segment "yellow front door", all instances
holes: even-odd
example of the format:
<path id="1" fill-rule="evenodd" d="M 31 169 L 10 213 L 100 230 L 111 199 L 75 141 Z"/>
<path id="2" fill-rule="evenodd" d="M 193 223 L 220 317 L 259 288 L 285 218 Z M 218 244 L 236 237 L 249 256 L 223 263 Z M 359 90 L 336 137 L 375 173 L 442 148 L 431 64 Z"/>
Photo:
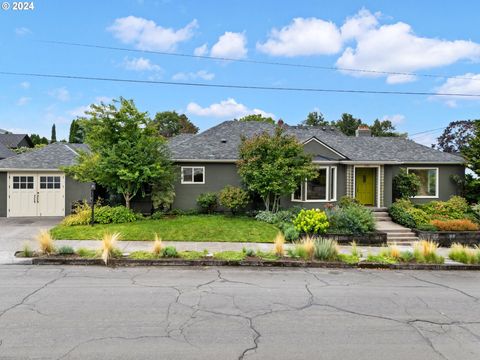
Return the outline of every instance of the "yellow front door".
<path id="1" fill-rule="evenodd" d="M 375 204 L 375 168 L 356 168 L 355 171 L 356 174 L 355 179 L 355 197 L 361 204 L 365 205 L 374 206 Z"/>

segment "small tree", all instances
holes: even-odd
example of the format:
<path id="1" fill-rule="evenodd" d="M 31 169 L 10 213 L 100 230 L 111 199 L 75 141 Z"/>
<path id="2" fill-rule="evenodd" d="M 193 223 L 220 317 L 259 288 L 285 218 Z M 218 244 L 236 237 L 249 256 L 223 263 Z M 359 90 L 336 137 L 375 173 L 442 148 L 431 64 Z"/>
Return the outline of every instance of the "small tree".
<path id="1" fill-rule="evenodd" d="M 324 116 L 321 112 L 313 111 L 315 112 L 310 112 L 307 116 L 307 117 L 302 123 L 302 125 L 309 126 L 325 126 L 329 125 L 329 122 L 325 120 Z"/>
<path id="2" fill-rule="evenodd" d="M 264 122 L 268 123 L 275 124 L 275 120 L 273 118 L 259 114 L 250 114 L 238 119 L 238 121 L 245 122 L 253 121 L 260 122 Z"/>
<path id="3" fill-rule="evenodd" d="M 316 175 L 315 169 L 311 162 L 312 158 L 310 154 L 304 154 L 303 147 L 293 136 L 285 135 L 281 127 L 277 127 L 273 136 L 265 132 L 249 139 L 243 138 L 240 147 L 240 159 L 237 163 L 239 173 L 248 189 L 253 192 L 257 193 L 262 199 L 267 210 L 276 212 L 279 207 L 280 197 L 290 195 L 298 186 L 303 180 L 314 178 Z"/>
<path id="4" fill-rule="evenodd" d="M 216 209 L 218 205 L 218 197 L 216 193 L 212 192 L 207 192 L 199 195 L 196 200 L 197 201 L 197 205 L 201 208 L 202 211 L 207 213 L 209 214 L 213 213 Z"/>
<path id="5" fill-rule="evenodd" d="M 54 143 L 57 142 L 56 133 L 56 125 L 54 124 L 52 125 L 51 134 L 51 138 L 50 143 Z"/>
<path id="6" fill-rule="evenodd" d="M 83 143 L 84 141 L 85 133 L 82 122 L 86 120 L 85 119 L 79 118 L 78 119 L 72 120 L 70 127 L 69 133 L 69 137 L 68 142 L 71 143 Z"/>
<path id="7" fill-rule="evenodd" d="M 185 114 L 179 114 L 174 111 L 165 111 L 163 112 L 157 112 L 154 119 L 151 124 L 157 130 L 159 134 L 167 138 L 169 138 L 180 134 L 187 133 L 195 134 L 199 132 L 199 128 L 192 123 Z"/>
<path id="8" fill-rule="evenodd" d="M 49 142 L 47 138 L 45 137 L 41 137 L 40 135 L 36 134 L 32 134 L 31 133 L 30 138 L 34 146 L 41 145 L 47 145 Z"/>
<path id="9" fill-rule="evenodd" d="M 420 181 L 417 175 L 408 173 L 405 168 L 401 168 L 399 172 L 393 179 L 393 191 L 394 199 L 408 199 L 416 195 L 420 188 Z"/>
<path id="10" fill-rule="evenodd" d="M 229 185 L 220 191 L 219 196 L 219 201 L 221 205 L 228 209 L 234 214 L 248 205 L 249 201 L 249 195 L 246 191 L 241 188 Z"/>

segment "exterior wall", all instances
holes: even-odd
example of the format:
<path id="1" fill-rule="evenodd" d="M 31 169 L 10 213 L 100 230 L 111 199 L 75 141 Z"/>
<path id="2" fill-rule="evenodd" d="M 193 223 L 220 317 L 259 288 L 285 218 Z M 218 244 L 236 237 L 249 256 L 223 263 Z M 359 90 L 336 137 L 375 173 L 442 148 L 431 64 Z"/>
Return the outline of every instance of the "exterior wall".
<path id="1" fill-rule="evenodd" d="M 241 179 L 237 171 L 237 167 L 235 163 L 182 163 L 177 166 L 177 174 L 175 184 L 175 199 L 172 207 L 185 210 L 197 208 L 196 199 L 200 194 L 207 192 L 218 192 L 226 186 L 228 185 L 237 186 L 241 186 Z M 181 184 L 181 166 L 200 166 L 205 167 L 205 184 Z"/>
<path id="2" fill-rule="evenodd" d="M 90 202 L 91 183 L 85 183 L 79 182 L 68 176 L 65 176 L 65 215 L 69 215 L 72 209 L 72 205 L 76 202 L 86 200 Z"/>
<path id="3" fill-rule="evenodd" d="M 316 140 L 312 140 L 305 144 L 304 145 L 304 151 L 305 153 L 324 157 L 337 160 L 341 159 L 343 158 L 333 151 L 329 149 L 317 141 Z"/>
<path id="4" fill-rule="evenodd" d="M 434 200 L 446 201 L 453 195 L 460 195 L 460 190 L 456 184 L 451 179 L 451 175 L 457 175 L 461 177 L 465 176 L 465 167 L 462 165 L 437 165 L 433 164 L 431 165 L 405 164 L 403 165 L 385 165 L 385 184 L 384 205 L 388 207 L 392 204 L 393 198 L 392 183 L 393 177 L 397 175 L 401 168 L 414 167 L 430 167 L 439 169 L 439 191 L 438 198 L 411 199 L 416 203 L 425 203 Z"/>
<path id="5" fill-rule="evenodd" d="M 7 195 L 8 191 L 7 174 L 6 172 L 0 172 L 0 217 L 6 217 L 7 215 Z"/>
<path id="6" fill-rule="evenodd" d="M 26 147 L 31 147 L 30 143 L 28 142 L 26 138 L 24 138 L 18 143 L 17 148 Z"/>

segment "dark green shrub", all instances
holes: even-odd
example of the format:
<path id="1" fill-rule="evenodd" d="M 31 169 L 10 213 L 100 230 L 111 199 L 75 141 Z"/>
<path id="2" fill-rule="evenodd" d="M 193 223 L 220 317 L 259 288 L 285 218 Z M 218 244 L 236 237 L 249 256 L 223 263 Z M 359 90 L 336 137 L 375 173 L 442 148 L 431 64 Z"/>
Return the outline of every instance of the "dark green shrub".
<path id="1" fill-rule="evenodd" d="M 358 201 L 354 198 L 347 196 L 342 196 L 339 201 L 339 207 L 344 208 L 342 207 L 347 207 L 353 205 L 359 205 Z"/>
<path id="2" fill-rule="evenodd" d="M 162 250 L 162 257 L 168 257 L 173 258 L 178 256 L 178 254 L 176 248 L 173 246 L 167 246 L 163 249 Z"/>
<path id="3" fill-rule="evenodd" d="M 395 199 L 408 199 L 415 196 L 418 192 L 420 188 L 420 181 L 417 175 L 412 173 L 408 173 L 405 168 L 401 168 L 399 172 L 393 179 L 393 194 Z"/>
<path id="4" fill-rule="evenodd" d="M 293 224 L 289 223 L 282 223 L 280 227 L 281 230 L 284 235 L 285 239 L 290 242 L 293 242 L 299 239 L 300 235 L 299 231 L 297 230 Z"/>
<path id="5" fill-rule="evenodd" d="M 375 231 L 375 221 L 372 212 L 364 206 L 351 204 L 351 205 L 342 208 L 338 208 L 330 212 L 329 213 L 329 220 L 331 224 L 331 232 L 346 234 L 353 234 L 360 235 Z"/>
<path id="6" fill-rule="evenodd" d="M 151 215 L 151 219 L 154 220 L 159 220 L 164 218 L 165 217 L 165 213 L 161 211 L 156 211 Z"/>
<path id="7" fill-rule="evenodd" d="M 136 222 L 137 218 L 135 214 L 132 210 L 127 208 L 124 206 L 117 206 L 113 207 L 107 206 L 102 206 L 95 209 L 95 222 L 101 224 L 108 224 L 112 223 L 116 224 L 121 223 Z"/>
<path id="8" fill-rule="evenodd" d="M 402 201 L 396 201 L 388 210 L 389 214 L 393 221 L 403 226 L 410 228 L 416 228 L 416 223 L 413 217 L 407 210 L 408 209 Z M 410 206 L 413 207 L 413 205 Z"/>
<path id="9" fill-rule="evenodd" d="M 234 214 L 240 210 L 245 208 L 248 204 L 250 200 L 249 195 L 246 191 L 241 188 L 228 185 L 223 189 L 220 192 L 218 197 L 220 204 L 224 207 L 228 209 Z"/>
<path id="10" fill-rule="evenodd" d="M 75 253 L 74 249 L 70 246 L 61 246 L 57 251 L 58 254 L 61 255 L 71 255 Z"/>
<path id="11" fill-rule="evenodd" d="M 216 193 L 211 192 L 207 192 L 199 195 L 196 200 L 197 201 L 197 205 L 200 207 L 203 212 L 209 213 L 213 213 L 217 207 L 218 205 L 218 198 Z"/>
<path id="12" fill-rule="evenodd" d="M 416 227 L 418 230 L 425 231 L 438 231 L 437 227 L 431 224 L 421 224 Z"/>

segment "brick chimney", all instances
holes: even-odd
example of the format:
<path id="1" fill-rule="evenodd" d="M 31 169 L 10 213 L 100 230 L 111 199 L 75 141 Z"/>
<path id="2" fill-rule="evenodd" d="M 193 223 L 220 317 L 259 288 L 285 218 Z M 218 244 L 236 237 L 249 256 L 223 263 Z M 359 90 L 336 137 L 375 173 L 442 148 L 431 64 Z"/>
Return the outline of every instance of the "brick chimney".
<path id="1" fill-rule="evenodd" d="M 371 132 L 370 128 L 366 125 L 359 125 L 356 131 L 355 130 L 356 137 L 371 137 Z"/>
<path id="2" fill-rule="evenodd" d="M 277 124 L 279 127 L 283 127 L 284 123 L 284 121 L 280 118 L 277 122 Z"/>

